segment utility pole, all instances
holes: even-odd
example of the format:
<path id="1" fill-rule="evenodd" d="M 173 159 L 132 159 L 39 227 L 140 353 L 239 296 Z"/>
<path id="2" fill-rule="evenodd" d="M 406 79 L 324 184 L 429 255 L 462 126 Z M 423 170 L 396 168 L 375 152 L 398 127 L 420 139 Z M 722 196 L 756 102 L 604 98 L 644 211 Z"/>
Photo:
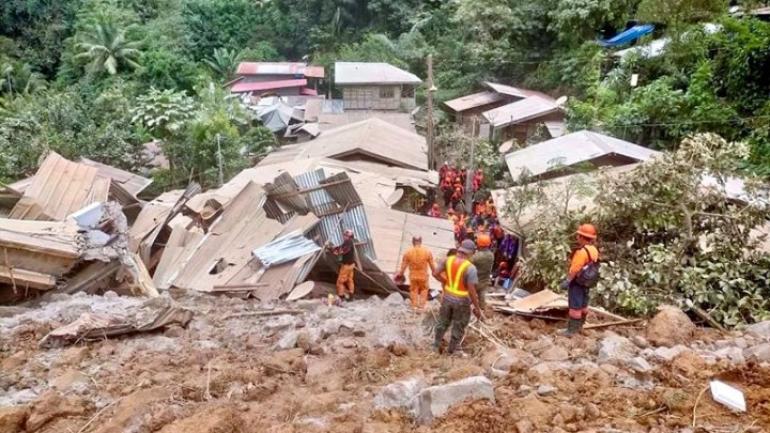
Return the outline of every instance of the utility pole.
<path id="1" fill-rule="evenodd" d="M 429 170 L 435 170 L 435 164 L 434 133 L 433 106 L 433 94 L 436 90 L 433 81 L 433 63 L 432 54 L 428 54 L 427 61 L 427 69 L 428 73 L 427 80 L 427 86 L 428 90 L 427 95 L 427 103 L 426 136 L 428 148 L 428 166 Z"/>
<path id="2" fill-rule="evenodd" d="M 218 184 L 221 188 L 224 182 L 223 161 L 223 157 L 221 147 L 220 138 L 220 134 L 217 134 L 217 149 L 218 171 Z"/>
<path id="3" fill-rule="evenodd" d="M 473 209 L 473 175 L 475 171 L 475 154 L 476 132 L 479 125 L 479 119 L 474 116 L 471 139 L 470 150 L 470 163 L 466 172 L 465 193 L 465 205 L 467 214 L 471 216 Z"/>

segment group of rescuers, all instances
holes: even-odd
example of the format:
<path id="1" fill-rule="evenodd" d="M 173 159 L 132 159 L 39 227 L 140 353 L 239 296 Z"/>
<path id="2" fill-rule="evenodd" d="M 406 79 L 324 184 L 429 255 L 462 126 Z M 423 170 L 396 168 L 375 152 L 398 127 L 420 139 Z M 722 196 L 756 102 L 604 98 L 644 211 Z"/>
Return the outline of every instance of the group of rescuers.
<path id="1" fill-rule="evenodd" d="M 492 239 L 486 234 L 481 234 L 473 241 L 467 238 L 445 258 L 436 263 L 430 250 L 423 245 L 420 235 L 412 238 L 413 246 L 404 253 L 400 268 L 395 277 L 396 281 L 405 281 L 404 274 L 408 268 L 411 304 L 414 309 L 423 310 L 427 304 L 429 288 L 429 270 L 434 278 L 442 283 L 443 289 L 433 345 L 434 351 L 439 352 L 446 331 L 451 328 L 451 336 L 447 350 L 450 354 L 461 351 L 460 345 L 472 313 L 478 320 L 484 320 L 485 292 L 490 288 L 494 256 L 490 248 Z M 588 313 L 589 287 L 580 284 L 582 272 L 599 261 L 599 252 L 596 246 L 597 230 L 592 224 L 582 224 L 575 233 L 577 244 L 572 253 L 566 279 L 561 282 L 561 288 L 568 291 L 569 324 L 562 334 L 569 337 L 581 332 Z M 341 299 L 350 299 L 354 292 L 353 282 L 355 265 L 353 231 L 345 230 L 342 244 L 331 251 L 342 259 L 337 282 L 337 292 Z"/>

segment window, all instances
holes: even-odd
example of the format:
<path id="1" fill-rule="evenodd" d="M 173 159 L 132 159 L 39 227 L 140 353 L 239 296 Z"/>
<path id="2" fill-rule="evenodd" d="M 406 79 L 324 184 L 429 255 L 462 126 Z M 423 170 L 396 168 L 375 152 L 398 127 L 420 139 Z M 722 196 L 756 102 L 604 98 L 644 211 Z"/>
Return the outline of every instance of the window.
<path id="1" fill-rule="evenodd" d="M 383 99 L 390 99 L 394 98 L 394 91 L 393 87 L 380 87 L 379 92 L 379 97 Z"/>
<path id="2" fill-rule="evenodd" d="M 401 93 L 401 97 L 404 98 L 412 98 L 415 96 L 414 87 L 412 86 L 404 85 L 406 86 L 402 86 Z"/>

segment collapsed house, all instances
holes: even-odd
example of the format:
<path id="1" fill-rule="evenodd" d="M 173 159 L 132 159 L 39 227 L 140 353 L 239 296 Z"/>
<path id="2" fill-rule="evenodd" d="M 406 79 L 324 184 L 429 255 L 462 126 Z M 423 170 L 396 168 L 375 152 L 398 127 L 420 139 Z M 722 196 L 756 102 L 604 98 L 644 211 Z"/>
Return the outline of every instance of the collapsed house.
<path id="1" fill-rule="evenodd" d="M 485 90 L 447 101 L 443 104 L 454 117 L 456 123 L 468 134 L 501 141 L 514 140 L 520 143 L 524 143 L 537 132 L 538 128 L 543 125 L 552 139 L 561 136 L 565 130 L 565 114 L 562 107 L 564 100 L 557 100 L 544 93 L 533 90 L 490 82 L 483 82 Z"/>

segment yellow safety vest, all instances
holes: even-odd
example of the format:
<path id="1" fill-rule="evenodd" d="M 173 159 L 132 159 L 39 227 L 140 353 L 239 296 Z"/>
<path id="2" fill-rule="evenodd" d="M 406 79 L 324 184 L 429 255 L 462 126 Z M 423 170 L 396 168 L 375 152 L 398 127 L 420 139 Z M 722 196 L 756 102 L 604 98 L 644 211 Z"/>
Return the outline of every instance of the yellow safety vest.
<path id="1" fill-rule="evenodd" d="M 447 282 L 444 288 L 445 291 L 451 295 L 457 297 L 465 297 L 469 296 L 463 279 L 466 269 L 472 264 L 467 259 L 455 266 L 455 257 L 453 256 L 447 260 L 446 265 Z"/>

